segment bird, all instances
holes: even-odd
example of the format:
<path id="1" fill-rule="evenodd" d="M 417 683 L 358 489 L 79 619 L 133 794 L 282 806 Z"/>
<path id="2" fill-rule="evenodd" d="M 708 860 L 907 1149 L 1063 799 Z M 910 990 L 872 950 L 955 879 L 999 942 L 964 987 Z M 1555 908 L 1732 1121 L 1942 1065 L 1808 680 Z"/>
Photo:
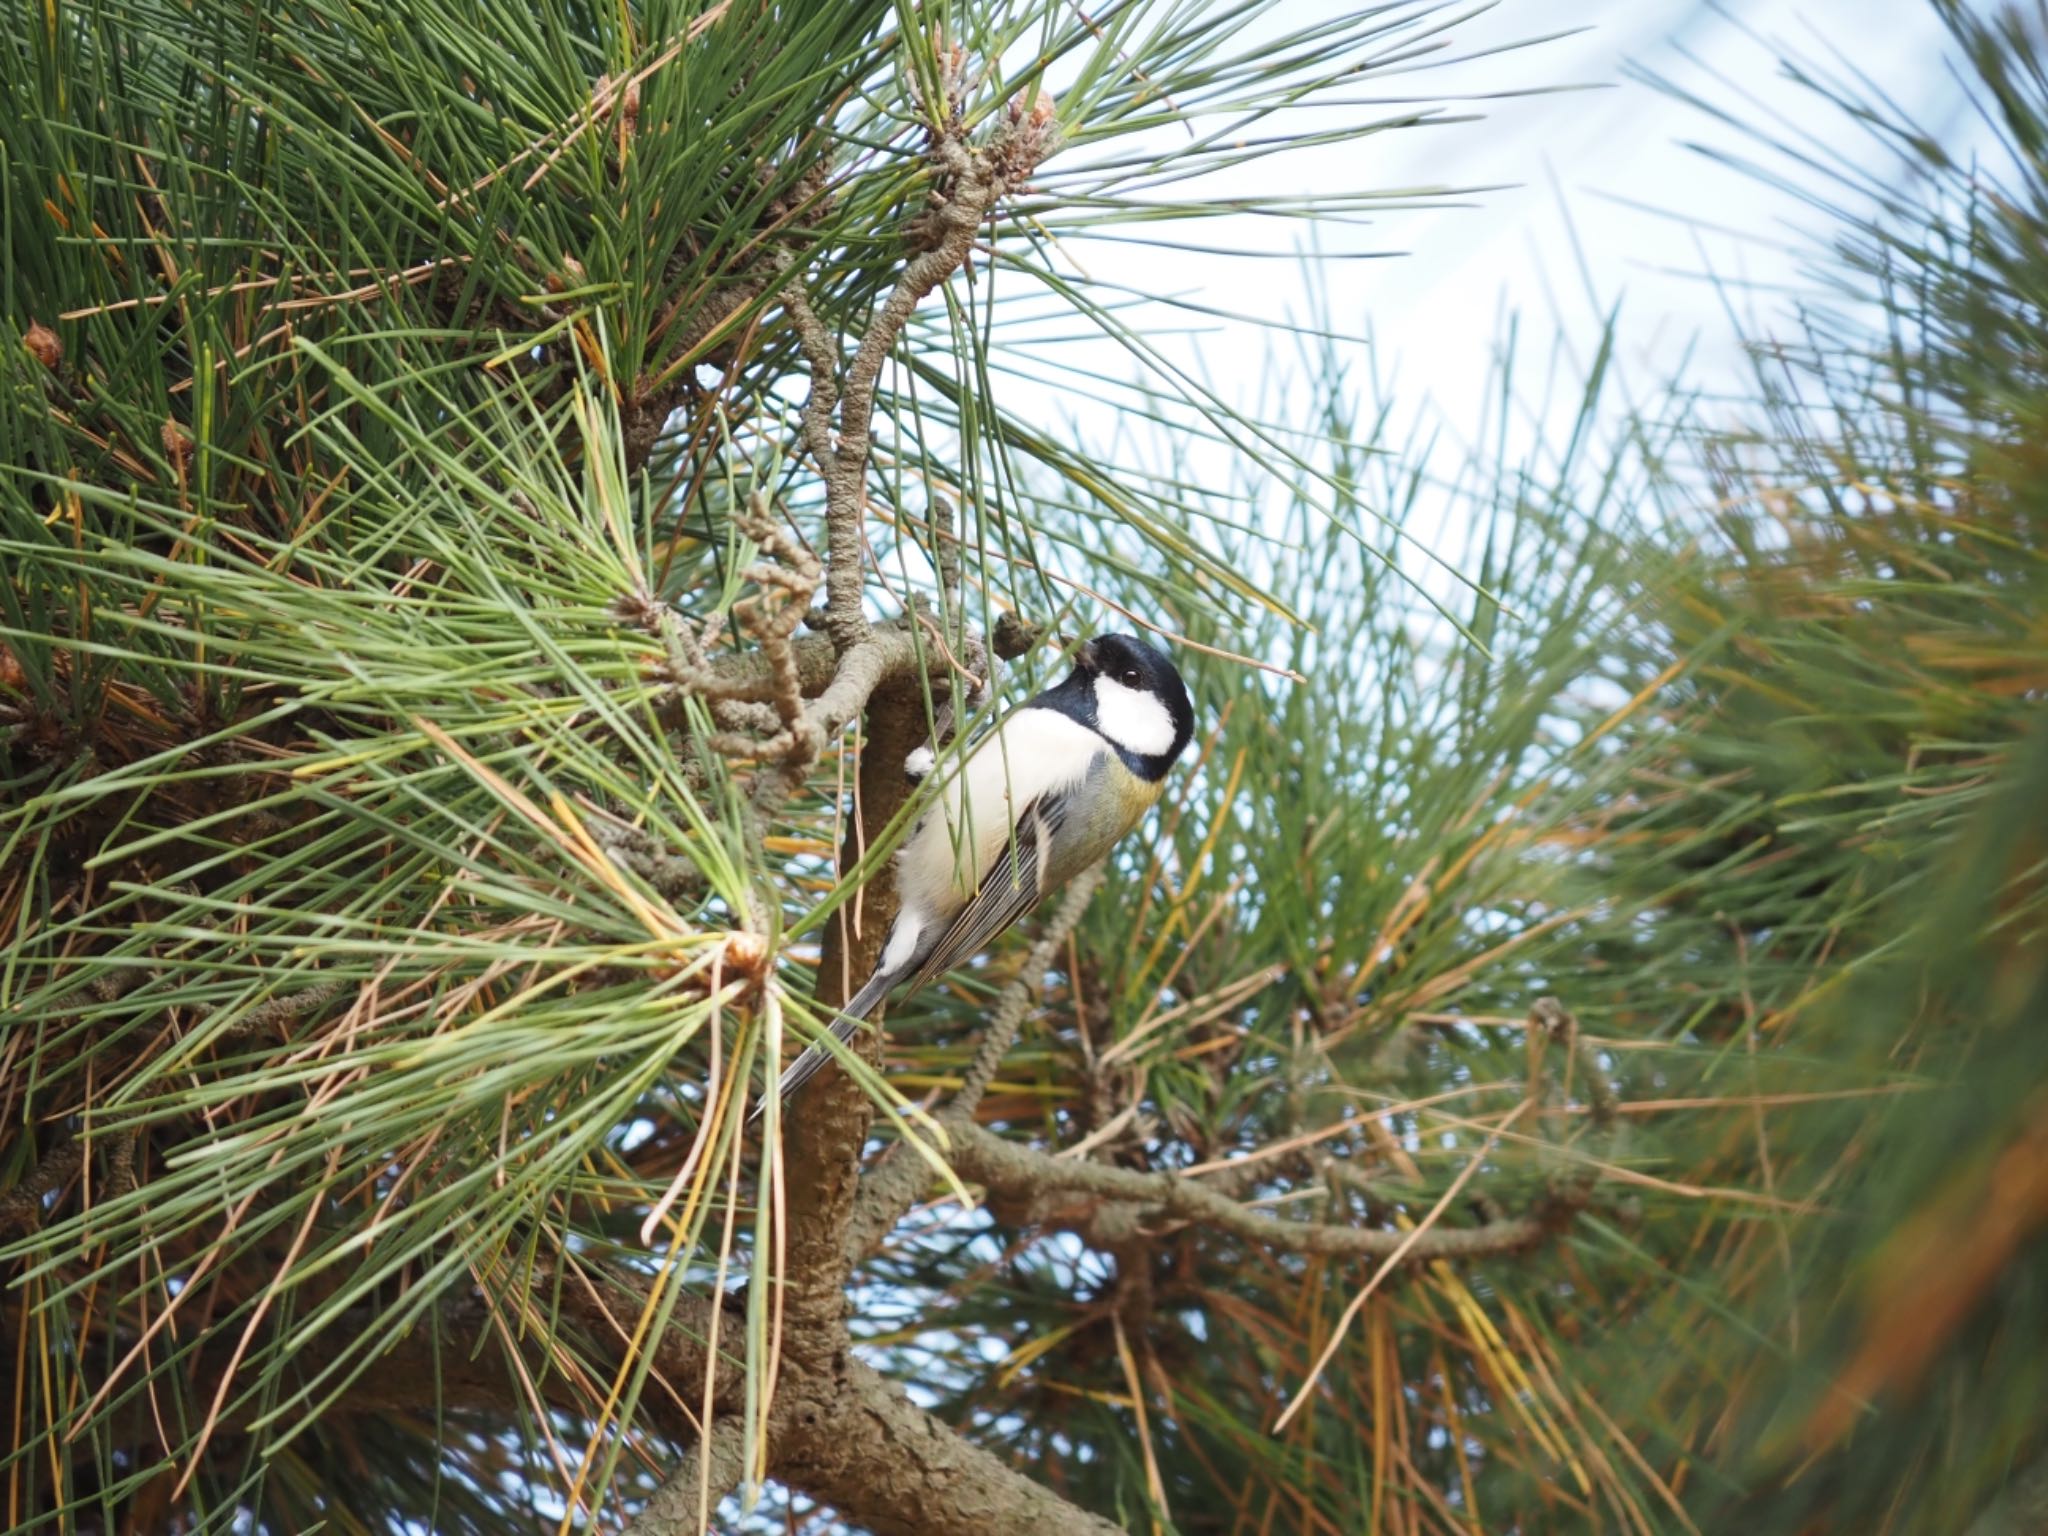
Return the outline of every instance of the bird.
<path id="1" fill-rule="evenodd" d="M 1191 739 L 1195 716 L 1185 684 L 1168 655 L 1136 636 L 1105 633 L 1078 646 L 1068 676 L 1031 699 L 974 743 L 915 825 L 894 859 L 898 908 L 874 970 L 830 1026 L 833 1037 L 844 1043 L 883 998 L 907 981 L 918 987 L 979 951 L 1054 891 L 1101 859 L 1160 800 L 1168 773 Z M 823 1044 L 812 1044 L 783 1071 L 775 1092 L 785 1102 L 830 1059 Z M 914 780 L 930 775 L 936 756 L 927 745 L 910 754 L 904 769 Z"/>

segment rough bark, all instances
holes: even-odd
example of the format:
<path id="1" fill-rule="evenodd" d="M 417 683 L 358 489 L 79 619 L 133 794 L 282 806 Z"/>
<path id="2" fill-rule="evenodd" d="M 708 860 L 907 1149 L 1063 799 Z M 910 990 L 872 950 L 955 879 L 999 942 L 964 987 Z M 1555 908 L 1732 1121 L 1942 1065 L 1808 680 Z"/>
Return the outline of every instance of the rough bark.
<path id="1" fill-rule="evenodd" d="M 845 1073 L 827 1069 L 807 1090 L 784 1121 L 785 1154 L 801 1175 L 789 1187 L 786 1315 L 797 1357 L 829 1355 L 837 1347 L 846 1312 L 847 1270 L 842 1258 L 845 1234 L 859 1182 L 859 1161 L 874 1111 L 869 1098 Z M 898 687 L 879 692 L 871 702 L 859 773 L 859 814 L 849 818 L 841 864 L 850 865 L 863 854 L 867 842 L 904 805 L 911 787 L 902 767 L 905 756 L 923 741 L 925 725 L 920 698 L 914 688 Z M 893 872 L 885 869 L 869 882 L 858 900 L 842 906 L 828 933 L 821 962 L 818 998 L 822 1006 L 838 1006 L 872 972 L 896 909 Z M 881 1062 L 882 1034 L 879 1028 L 856 1033 L 852 1047 L 873 1065 Z"/>
<path id="2" fill-rule="evenodd" d="M 709 1527 L 709 1513 L 738 1486 L 745 1474 L 745 1434 L 740 1424 L 734 1419 L 720 1419 L 697 1445 L 691 1447 L 626 1529 L 625 1536 L 696 1536 Z"/>
<path id="3" fill-rule="evenodd" d="M 879 1536 L 1084 1536 L 1117 1532 L 1119 1528 L 1075 1507 L 1000 1458 L 970 1442 L 914 1404 L 894 1384 L 862 1364 L 842 1356 L 833 1371 L 808 1376 L 790 1393 L 780 1416 L 786 1425 L 776 1457 L 777 1475 L 833 1506 L 847 1520 Z"/>

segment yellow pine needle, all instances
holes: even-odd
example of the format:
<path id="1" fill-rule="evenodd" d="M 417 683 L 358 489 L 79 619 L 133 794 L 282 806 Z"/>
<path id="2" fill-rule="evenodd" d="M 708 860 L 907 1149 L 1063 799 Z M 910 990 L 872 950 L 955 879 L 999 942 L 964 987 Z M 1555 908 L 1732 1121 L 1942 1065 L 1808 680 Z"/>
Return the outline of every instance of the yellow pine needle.
<path id="1" fill-rule="evenodd" d="M 1450 1280 L 1465 1297 L 1469 1317 L 1495 1350 L 1495 1357 L 1511 1371 L 1516 1387 L 1516 1404 L 1531 1420 L 1532 1428 L 1539 1420 L 1546 1432 L 1538 1436 L 1553 1457 L 1571 1468 L 1580 1491 L 1591 1498 L 1593 1485 L 1571 1442 L 1545 1405 L 1536 1383 L 1485 1310 L 1473 1299 L 1461 1280 L 1453 1275 Z M 1503 1300 L 1502 1307 L 1517 1328 L 1518 1336 L 1534 1358 L 1534 1343 L 1520 1326 L 1510 1304 Z"/>
<path id="2" fill-rule="evenodd" d="M 1142 1389 L 1135 1362 L 1120 1315 L 1112 1311 L 1111 1316 L 1115 1343 L 1136 1419 L 1148 1489 L 1154 1508 L 1151 1519 L 1154 1536 L 1160 1536 L 1163 1530 L 1162 1519 L 1171 1520 L 1164 1485 L 1157 1461 Z"/>
<path id="3" fill-rule="evenodd" d="M 1558 927 L 1584 919 L 1590 914 L 1591 908 L 1576 908 L 1559 912 L 1511 935 L 1493 948 L 1441 973 L 1412 994 L 1412 1001 L 1417 1007 L 1433 1004 L 1459 991 L 1478 974 L 1499 965 L 1509 952 Z"/>
<path id="4" fill-rule="evenodd" d="M 833 845 L 823 838 L 781 835 L 768 835 L 761 841 L 765 851 L 785 855 L 802 855 L 829 856 L 833 851 Z"/>
<path id="5" fill-rule="evenodd" d="M 1629 700 L 1610 714 L 1595 728 L 1576 743 L 1573 750 L 1576 755 L 1583 755 L 1604 736 L 1621 725 L 1645 703 L 1657 695 L 1693 661 L 1691 654 L 1683 654 L 1663 669 Z"/>
<path id="6" fill-rule="evenodd" d="M 700 1146 L 686 1162 L 685 1171 L 691 1172 L 682 1210 L 671 1226 L 670 1240 L 621 1357 L 620 1369 L 612 1379 L 603 1402 L 592 1418 L 590 1436 L 566 1497 L 564 1514 L 557 1536 L 568 1536 L 581 1501 L 583 1487 L 597 1459 L 598 1447 L 612 1418 L 662 1302 L 665 1286 L 678 1281 L 683 1269 L 676 1261 L 703 1201 L 712 1161 L 696 1156 L 706 1140 L 714 1142 L 732 1101 L 738 1074 L 720 1074 L 718 1095 L 700 1133 Z M 715 1335 L 707 1365 L 709 1371 L 715 1364 Z M 721 1283 L 723 1278 L 723 1258 L 721 1254 Z"/>
<path id="7" fill-rule="evenodd" d="M 1572 1431 L 1571 1444 L 1583 1446 L 1587 1457 L 1603 1475 L 1602 1486 L 1610 1501 L 1622 1513 L 1624 1526 L 1632 1519 L 1644 1536 L 1656 1536 L 1640 1504 L 1618 1477 L 1613 1466 L 1572 1406 L 1569 1394 L 1559 1385 L 1541 1342 L 1525 1319 L 1509 1302 L 1503 1301 L 1503 1310 L 1542 1385 Z M 1585 1489 L 1590 1499 L 1592 1490 Z"/>
<path id="8" fill-rule="evenodd" d="M 1173 898 L 1160 920 L 1154 942 L 1135 973 L 1135 979 L 1149 976 L 1161 953 L 1174 936 L 1176 926 L 1184 921 L 1184 908 L 1194 893 L 1195 875 L 1210 852 L 1224 827 L 1229 824 L 1229 811 L 1241 785 L 1245 754 L 1244 749 L 1240 749 L 1213 816 L 1210 830 L 1196 857 L 1188 867 L 1189 881 L 1187 890 Z M 1212 914 L 1219 912 L 1236 889 L 1235 885 L 1217 898 Z M 1182 960 L 1195 948 L 1191 938 L 1184 943 L 1181 954 Z"/>
<path id="9" fill-rule="evenodd" d="M 1196 950 L 1202 937 L 1227 908 L 1244 882 L 1241 876 L 1213 899 L 1207 911 L 1189 934 L 1169 971 L 1152 990 L 1152 1002 L 1156 1004 L 1159 994 L 1171 988 L 1187 960 Z M 1171 1019 L 1197 1005 L 1215 999 L 1194 999 L 1145 1019 L 1102 1053 L 1100 1059 L 1105 1065 L 1128 1055 L 1140 1040 Z M 1277 967 L 1255 974 L 1256 984 L 1263 984 Z M 1159 952 L 1157 945 L 1146 961 L 1146 969 Z M 1162 939 L 1171 928 L 1162 924 Z"/>
<path id="10" fill-rule="evenodd" d="M 1043 1389 L 1083 1399 L 1117 1409 L 1130 1410 L 1134 1405 L 1126 1395 L 1092 1388 L 1087 1388 L 1055 1380 L 1045 1380 L 1039 1384 Z"/>
<path id="11" fill-rule="evenodd" d="M 1475 1353 L 1508 1389 L 1506 1396 L 1546 1455 L 1561 1464 L 1570 1462 L 1570 1453 L 1560 1433 L 1537 1398 L 1535 1385 L 1492 1321 L 1448 1264 L 1433 1265 L 1433 1277 L 1466 1326 L 1468 1342 Z M 1590 1487 L 1581 1468 L 1574 1468 L 1581 1491 L 1590 1494 Z"/>
<path id="12" fill-rule="evenodd" d="M 449 733 L 427 719 L 413 714 L 407 722 L 496 794 L 504 803 L 626 904 L 655 940 L 675 940 L 694 937 L 682 919 L 671 910 L 655 908 L 635 891 L 615 863 L 601 850 L 563 796 L 552 792 L 549 798 L 557 820 L 552 820 L 523 792 L 460 745 Z"/>
<path id="13" fill-rule="evenodd" d="M 1472 1536 L 1484 1536 L 1484 1523 L 1477 1498 L 1461 1410 L 1458 1408 L 1453 1390 L 1448 1362 L 1440 1344 L 1432 1348 L 1432 1359 L 1444 1410 L 1444 1426 L 1457 1462 L 1467 1523 Z"/>
<path id="14" fill-rule="evenodd" d="M 1031 1364 L 1087 1325 L 1089 1319 L 1081 1319 L 1058 1327 L 1016 1346 L 998 1365 L 995 1380 L 998 1388 L 1006 1388 Z"/>
<path id="15" fill-rule="evenodd" d="M 1230 824 L 1227 813 L 1239 790 L 1249 748 L 1240 747 L 1236 754 L 1220 800 L 1219 809 L 1211 821 L 1210 828 L 1189 865 L 1190 872 L 1199 872 L 1209 860 L 1225 828 Z"/>
<path id="16" fill-rule="evenodd" d="M 1369 1281 L 1346 1308 L 1322 1352 L 1294 1398 L 1274 1426 L 1274 1433 L 1281 1432 L 1312 1394 L 1315 1384 L 1342 1342 L 1349 1327 L 1360 1310 L 1411 1249 L 1434 1224 L 1479 1169 L 1502 1135 L 1534 1102 L 1526 1098 L 1518 1104 L 1467 1163 L 1421 1221 L 1375 1271 Z"/>
<path id="17" fill-rule="evenodd" d="M 1630 1439 L 1600 1405 L 1584 1384 L 1574 1383 L 1582 1402 L 1601 1424 L 1618 1448 L 1637 1468 L 1678 1520 L 1692 1536 L 1701 1536 L 1698 1526 L 1691 1520 L 1682 1502 L 1667 1481 L 1661 1477 Z"/>
<path id="18" fill-rule="evenodd" d="M 1437 861 L 1434 857 L 1425 863 L 1396 899 L 1376 935 L 1364 951 L 1365 959 L 1359 978 L 1361 983 L 1377 969 L 1383 958 L 1392 954 L 1402 938 L 1427 910 L 1433 897 L 1431 883 Z"/>
<path id="19" fill-rule="evenodd" d="M 1391 1425 L 1390 1399 L 1398 1393 L 1399 1385 L 1391 1380 L 1399 1372 L 1389 1372 L 1387 1356 L 1389 1316 L 1385 1307 L 1374 1309 L 1368 1329 L 1368 1376 L 1372 1406 L 1372 1457 L 1373 1467 L 1368 1522 L 1369 1536 L 1379 1536 L 1386 1490 L 1389 1480 L 1389 1440 Z"/>
<path id="20" fill-rule="evenodd" d="M 673 911 L 657 909 L 637 892 L 614 861 L 604 853 L 566 799 L 558 792 L 551 792 L 550 807 L 572 839 L 585 865 L 605 886 L 626 903 L 654 938 L 683 936 L 688 929 Z"/>

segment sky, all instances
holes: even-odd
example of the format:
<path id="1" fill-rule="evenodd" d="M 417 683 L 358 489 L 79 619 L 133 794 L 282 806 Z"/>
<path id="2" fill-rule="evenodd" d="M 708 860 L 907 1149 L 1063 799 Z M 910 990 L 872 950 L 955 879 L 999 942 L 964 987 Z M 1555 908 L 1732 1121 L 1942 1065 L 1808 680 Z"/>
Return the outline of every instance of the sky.
<path id="1" fill-rule="evenodd" d="M 1852 65 L 1921 124 L 1954 141 L 1974 129 L 1944 57 L 1945 33 L 1923 0 L 1501 0 L 1477 5 L 1446 37 L 1445 64 L 1375 84 L 1380 89 L 1455 97 L 1563 86 L 1586 88 L 1456 105 L 1484 120 L 1380 134 L 1259 163 L 1260 188 L 1490 186 L 1444 210 L 1389 211 L 1368 229 L 1334 232 L 1355 249 L 1400 254 L 1319 263 L 1331 329 L 1371 340 L 1346 349 L 1348 363 L 1390 384 L 1398 418 L 1433 409 L 1455 439 L 1479 424 L 1506 315 L 1516 311 L 1544 350 L 1561 324 L 1572 357 L 1589 358 L 1603 313 L 1620 302 L 1618 363 L 1627 386 L 1644 395 L 1678 371 L 1697 383 L 1731 382 L 1741 360 L 1730 295 L 1768 325 L 1832 220 L 1701 152 L 1699 147 L 1786 166 L 1739 131 L 1639 77 L 1649 71 L 1762 123 L 1775 136 L 1804 135 L 1874 166 L 1881 158 L 1842 112 L 1785 79 L 1776 57 L 1785 46 L 1834 71 Z M 1245 313 L 1307 318 L 1310 281 L 1293 255 L 1304 236 L 1299 223 L 1245 218 L 1168 234 L 1195 244 L 1253 247 L 1275 256 L 1231 257 L 1094 241 L 1075 242 L 1074 256 L 1099 280 Z M 1202 333 L 1167 341 L 1165 349 L 1249 408 L 1271 379 L 1274 334 L 1255 325 L 1205 321 Z M 1011 393 L 1007 403 L 1088 439 L 1104 418 L 1054 391 Z M 1129 355 L 1107 340 L 1060 359 L 1114 378 L 1137 376 Z M 1324 0 L 1280 0 L 1279 19 L 1296 26 L 1332 9 Z M 1505 45 L 1566 30 L 1572 34 L 1523 48 Z M 1160 309 L 1161 324 L 1187 326 L 1185 314 Z"/>
<path id="2" fill-rule="evenodd" d="M 1458 66 L 1438 77 L 1483 90 L 1542 82 L 1591 84 L 1595 90 L 1498 102 L 1483 122 L 1451 129 L 1430 141 L 1389 135 L 1386 178 L 1516 183 L 1467 209 L 1409 216 L 1390 232 L 1412 257 L 1360 267 L 1344 291 L 1389 354 L 1400 356 L 1403 383 L 1443 402 L 1454 420 L 1475 400 L 1503 310 L 1564 319 L 1589 331 L 1606 305 L 1622 301 L 1624 356 L 1646 375 L 1666 371 L 1687 340 L 1698 338 L 1710 367 L 1730 335 L 1719 297 L 1701 273 L 1774 286 L 1796 281 L 1799 252 L 1830 221 L 1690 147 L 1703 145 L 1763 160 L 1764 152 L 1738 132 L 1631 74 L 1647 70 L 1740 111 L 1747 91 L 1755 112 L 1854 152 L 1856 139 L 1844 115 L 1783 79 L 1769 43 L 1780 42 L 1825 61 L 1831 40 L 1851 51 L 1855 65 L 1924 122 L 1953 118 L 1956 88 L 1940 62 L 1943 35 L 1926 0 L 1738 0 L 1726 14 L 1693 0 L 1508 0 L 1470 24 L 1474 42 L 1496 43 L 1569 21 L 1587 29 L 1576 36 Z"/>

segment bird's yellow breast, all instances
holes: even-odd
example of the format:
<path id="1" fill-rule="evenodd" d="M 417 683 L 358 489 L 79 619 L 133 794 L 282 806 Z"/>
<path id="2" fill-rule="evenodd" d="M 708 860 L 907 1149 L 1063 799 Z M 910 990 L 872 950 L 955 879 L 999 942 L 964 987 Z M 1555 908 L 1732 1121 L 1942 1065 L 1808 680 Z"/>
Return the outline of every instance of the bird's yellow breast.
<path id="1" fill-rule="evenodd" d="M 1148 780 L 1130 771 L 1121 760 L 1113 758 L 1111 775 L 1118 797 L 1128 812 L 1126 830 L 1162 799 L 1164 780 Z"/>

